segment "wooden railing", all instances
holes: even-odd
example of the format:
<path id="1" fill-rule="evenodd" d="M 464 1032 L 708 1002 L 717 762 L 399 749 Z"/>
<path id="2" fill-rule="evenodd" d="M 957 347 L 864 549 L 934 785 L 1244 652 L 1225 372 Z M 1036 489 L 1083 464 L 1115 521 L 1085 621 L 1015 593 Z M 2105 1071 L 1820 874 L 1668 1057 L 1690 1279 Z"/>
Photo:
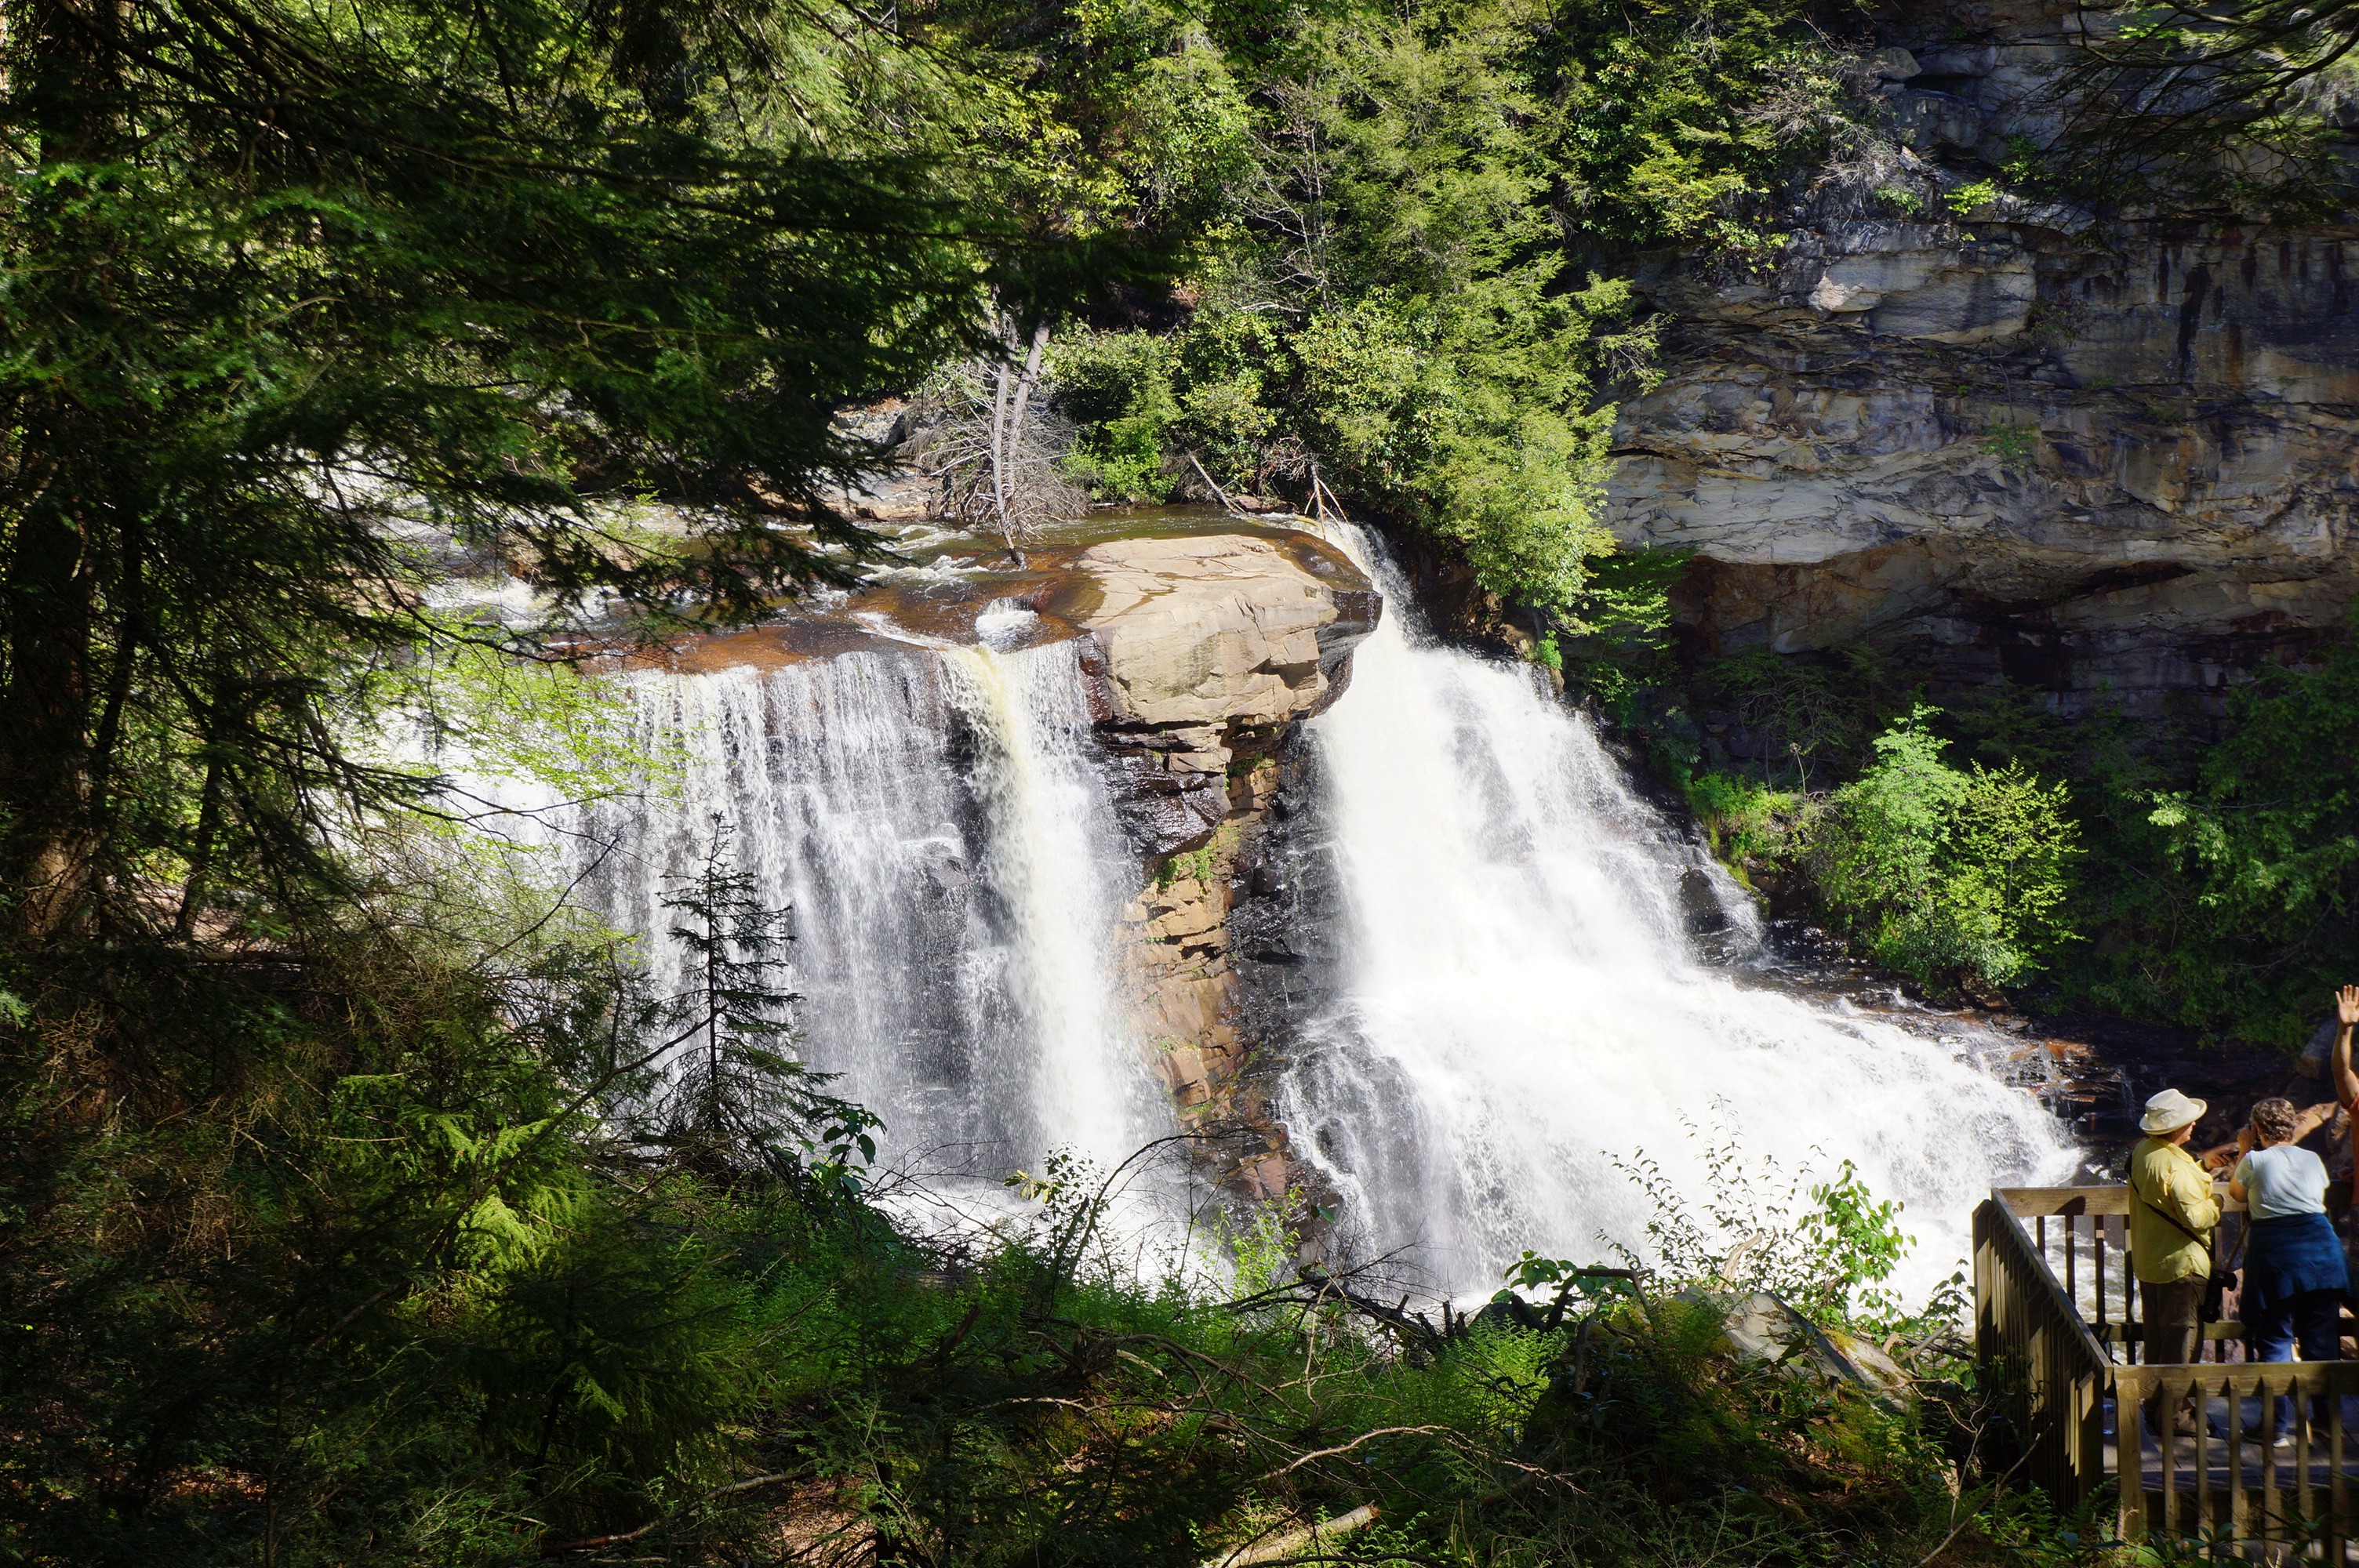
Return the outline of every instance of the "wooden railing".
<path id="1" fill-rule="evenodd" d="M 2253 1541 L 2313 1543 L 2329 1562 L 2343 1563 L 2359 1485 L 2348 1467 L 2359 1451 L 2346 1437 L 2346 1400 L 2359 1391 L 2359 1362 L 2117 1366 L 2111 1370 L 2116 1419 L 2136 1433 L 2138 1410 L 2146 1407 L 2158 1437 L 2151 1461 L 2138 1444 L 2137 1485 L 2122 1487 L 2118 1525 L 2121 1540 L 2136 1541 L 2170 1535 L 2239 1545 Z M 2276 1398 L 2295 1395 L 2290 1449 L 2245 1438 L 2247 1414 L 2263 1430 L 2273 1422 Z"/>
<path id="2" fill-rule="evenodd" d="M 2137 1285 L 2130 1262 L 2127 1241 L 2128 1188 L 1997 1188 L 1995 1195 L 2021 1223 L 2033 1251 L 2094 1336 L 2108 1348 L 2109 1359 L 2135 1363 L 2143 1360 L 2142 1328 L 2137 1309 Z M 2223 1260 L 2237 1257 L 2245 1221 L 2245 1206 L 2232 1199 L 2223 1184 L 2213 1189 L 2223 1214 L 2215 1241 Z M 2206 1323 L 2199 1356 L 2220 1361 L 2240 1355 L 2245 1331 L 2241 1323 Z"/>
<path id="3" fill-rule="evenodd" d="M 2125 1541 L 2168 1535 L 2240 1543 L 2266 1541 L 2342 1563 L 2359 1502 L 2359 1444 L 2346 1435 L 2359 1411 L 2359 1362 L 2256 1364 L 2245 1359 L 2241 1324 L 2207 1324 L 2198 1363 L 2142 1366 L 2136 1290 L 2126 1250 L 2126 1188 L 1999 1189 L 1975 1212 L 1973 1227 L 1977 1357 L 2011 1390 L 2025 1473 L 2066 1509 L 2081 1505 L 2109 1480 L 2118 1484 L 2118 1528 Z M 2269 1427 L 2277 1397 L 2293 1396 L 2292 1444 L 2280 1447 L 2245 1438 L 2247 1423 Z M 2221 1187 L 2223 1256 L 2234 1256 L 2244 1216 Z"/>
<path id="4" fill-rule="evenodd" d="M 1973 1269 L 1977 1364 L 2012 1392 L 2012 1425 L 2027 1450 L 2023 1461 L 2027 1476 L 2064 1509 L 2079 1506 L 2104 1477 L 2104 1397 L 2107 1390 L 2108 1357 L 2052 1274 L 2012 1207 L 1995 1194 L 1973 1216 Z"/>

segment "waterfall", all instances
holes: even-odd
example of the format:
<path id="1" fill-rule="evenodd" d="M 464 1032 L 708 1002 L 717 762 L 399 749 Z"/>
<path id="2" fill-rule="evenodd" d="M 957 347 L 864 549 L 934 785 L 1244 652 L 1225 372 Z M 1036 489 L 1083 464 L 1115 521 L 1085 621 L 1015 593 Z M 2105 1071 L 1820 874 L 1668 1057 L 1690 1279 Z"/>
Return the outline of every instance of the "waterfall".
<path id="1" fill-rule="evenodd" d="M 1295 1150 L 1342 1201 L 1343 1240 L 1362 1255 L 1408 1248 L 1431 1284 L 1485 1294 L 1521 1249 L 1589 1260 L 1613 1241 L 1643 1246 L 1651 1206 L 1616 1162 L 1647 1157 L 1690 1200 L 1708 1200 L 1718 1173 L 1689 1128 L 1734 1136 L 1748 1171 L 1826 1173 L 1849 1158 L 1878 1195 L 1901 1198 L 1919 1243 L 1904 1283 L 1940 1279 L 1961 1255 L 1970 1207 L 1995 1180 L 2060 1181 L 2074 1162 L 2060 1127 L 2029 1094 L 1984 1069 L 1997 1036 L 1929 1031 L 1836 1001 L 1805 1000 L 1757 961 L 1758 916 L 1727 874 L 1635 793 L 1589 721 L 1540 690 L 1535 673 L 1444 647 L 1418 632 L 1405 584 L 1352 539 L 1390 603 L 1336 705 L 1307 728 L 1313 799 L 1266 838 L 1324 869 L 1241 868 L 1250 932 L 1233 923 L 1249 1011 L 1276 997 L 1282 1071 L 1270 1100 Z M 886 1119 L 887 1162 L 982 1184 L 1065 1144 L 1109 1166 L 1175 1126 L 1114 992 L 1113 922 L 1141 874 L 1119 827 L 1077 643 L 1034 645 L 1039 617 L 1010 600 L 975 617 L 981 645 L 953 645 L 855 610 L 866 646 L 771 667 L 615 676 L 646 749 L 686 755 L 676 807 L 593 809 L 577 824 L 571 860 L 587 903 L 641 941 L 658 986 L 679 989 L 682 957 L 661 900 L 699 860 L 716 816 L 772 905 L 793 909 L 792 977 L 804 1058 Z"/>
<path id="2" fill-rule="evenodd" d="M 832 1088 L 884 1118 L 886 1158 L 940 1175 L 993 1179 L 1064 1144 L 1110 1164 L 1169 1126 L 1109 994 L 1111 919 L 1138 872 L 1120 838 L 1093 752 L 1086 687 L 1071 642 L 1016 651 L 929 644 L 702 674 L 641 673 L 619 678 L 646 745 L 686 752 L 679 809 L 592 814 L 581 841 L 605 845 L 584 878 L 585 897 L 619 928 L 640 935 L 658 986 L 678 989 L 683 957 L 660 899 L 698 862 L 716 816 L 734 825 L 735 851 L 771 904 L 794 911 L 790 976 L 804 1060 L 840 1077 Z"/>
<path id="3" fill-rule="evenodd" d="M 1880 1019 L 1785 995 L 1744 968 L 1707 962 L 1694 950 L 1681 881 L 1695 886 L 1701 860 L 1629 787 L 1588 721 L 1536 688 L 1535 675 L 1440 646 L 1417 634 L 1403 582 L 1375 558 L 1388 612 L 1356 654 L 1349 693 L 1310 728 L 1321 792 L 1318 828 L 1339 885 L 1341 974 L 1332 999 L 1302 1033 L 1278 1098 L 1295 1147 L 1343 1198 L 1345 1238 L 1363 1256 L 1404 1248 L 1438 1286 L 1487 1294 L 1522 1249 L 1588 1260 L 1610 1240 L 1643 1245 L 1649 1205 L 1614 1162 L 1646 1155 L 1701 1208 L 1715 1176 L 1688 1126 L 1733 1134 L 1754 1173 L 1771 1158 L 1789 1175 L 1852 1159 L 1878 1196 L 1901 1198 L 1918 1245 L 1902 1279 L 1921 1289 L 1964 1256 L 1968 1212 L 1995 1180 L 2062 1179 L 2072 1159 L 2057 1121 L 2031 1098 L 1941 1044 Z"/>

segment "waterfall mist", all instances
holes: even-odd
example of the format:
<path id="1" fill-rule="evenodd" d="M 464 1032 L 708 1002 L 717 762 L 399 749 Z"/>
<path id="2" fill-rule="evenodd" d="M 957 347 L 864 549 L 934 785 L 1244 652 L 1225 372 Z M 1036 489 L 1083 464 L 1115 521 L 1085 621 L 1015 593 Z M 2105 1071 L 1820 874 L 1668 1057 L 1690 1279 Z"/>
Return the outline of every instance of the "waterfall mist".
<path id="1" fill-rule="evenodd" d="M 1640 1245 L 1650 1209 L 1613 1160 L 1645 1153 L 1686 1194 L 1701 1200 L 1714 1178 L 1689 1126 L 1734 1133 L 1756 1175 L 1767 1157 L 1790 1173 L 1853 1160 L 1878 1195 L 1902 1198 L 1918 1243 L 1900 1282 L 1920 1290 L 1965 1256 L 1969 1209 L 1995 1180 L 2060 1179 L 2072 1163 L 2060 1124 L 2027 1094 L 1896 1023 L 1782 994 L 1743 968 L 1704 962 L 1688 931 L 1698 877 L 1726 878 L 1633 794 L 1587 720 L 1536 689 L 1535 673 L 1430 643 L 1412 625 L 1405 583 L 1374 558 L 1388 612 L 1357 653 L 1349 694 L 1310 727 L 1321 785 L 1320 832 L 1341 887 L 1340 990 L 1297 1046 L 1278 1099 L 1296 1147 L 1344 1197 L 1344 1240 L 1361 1256 L 1403 1248 L 1435 1286 L 1486 1294 L 1523 1249 L 1588 1260 L 1612 1240 Z M 1753 920 L 1748 900 L 1729 886 L 1734 919 Z"/>

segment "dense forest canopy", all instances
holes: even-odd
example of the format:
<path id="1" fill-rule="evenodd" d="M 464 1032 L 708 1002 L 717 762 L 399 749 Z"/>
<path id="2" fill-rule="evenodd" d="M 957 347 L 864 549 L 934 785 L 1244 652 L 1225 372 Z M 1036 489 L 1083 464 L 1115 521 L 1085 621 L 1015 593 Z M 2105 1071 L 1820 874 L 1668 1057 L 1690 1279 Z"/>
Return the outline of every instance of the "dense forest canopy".
<path id="1" fill-rule="evenodd" d="M 565 635 L 742 623 L 879 548 L 831 499 L 879 454 L 838 418 L 849 406 L 1030 368 L 1071 438 L 1057 471 L 1103 500 L 1261 489 L 1419 537 L 1519 615 L 1732 833 L 1792 830 L 1767 780 L 1698 777 L 1660 694 L 1745 671 L 1666 672 L 1661 584 L 1679 564 L 1616 556 L 1599 519 L 1614 400 L 1650 381 L 1659 322 L 1633 282 L 1649 257 L 1692 253 L 1737 273 L 1775 254 L 1797 204 L 1886 215 L 1940 199 L 1941 180 L 1877 118 L 1867 16 L 1790 0 L 1474 0 L 1459 6 L 931 0 L 887 8 L 758 0 L 31 0 L 1 7 L 0 399 L 0 1541 L 28 1563 L 764 1561 L 837 1549 L 867 1562 L 1189 1562 L 1277 1520 L 1382 1501 L 1365 1562 L 1679 1561 L 1742 1541 L 1759 1559 L 2056 1560 L 2062 1525 L 1944 1454 L 1976 1411 L 1919 1416 L 1713 1371 L 1688 1308 L 1530 1260 L 1512 1318 L 1433 1330 L 1341 1281 L 1292 1281 L 1282 1214 L 1239 1222 L 1234 1300 L 1183 1265 L 1142 1284 L 1093 1250 L 1099 1175 L 1060 1169 L 1033 1181 L 1038 1227 L 989 1256 L 942 1257 L 899 1233 L 863 1194 L 875 1123 L 794 1061 L 775 971 L 782 937 L 728 860 L 725 834 L 673 911 L 712 964 L 673 996 L 386 737 L 420 716 L 548 748 L 576 785 L 614 741 L 562 661 Z M 2167 933 L 2097 881 L 2141 947 L 2120 1006 L 2278 1019 L 2245 951 L 2299 923 L 2332 956 L 2348 923 L 2352 807 L 2309 762 L 2349 708 L 2348 654 L 2257 684 L 2238 736 L 2184 775 L 1996 708 L 1946 743 L 1901 678 L 1781 668 L 1743 690 L 1857 773 L 1794 851 L 1890 962 L 2006 982 L 2068 944 L 2066 810 L 2122 819 L 2114 865 L 2180 876 Z M 2155 81 L 2171 115 L 2202 94 L 2238 178 L 2320 206 L 2350 12 L 2348 8 L 2149 16 L 2089 69 L 2099 93 Z M 1886 1298 L 1894 1216 L 1845 1179 L 1815 1192 L 1751 1268 L 1827 1323 L 1946 1342 Z M 538 591 L 528 623 L 454 614 L 432 591 L 452 562 L 495 562 Z M 2169 162 L 2106 119 L 2104 157 L 2160 178 Z M 1981 924 L 1931 931 L 1904 917 L 1927 888 Z M 2001 855 L 2038 885 L 1973 880 Z M 1723 1261 L 1691 1225 L 1690 1277 Z"/>

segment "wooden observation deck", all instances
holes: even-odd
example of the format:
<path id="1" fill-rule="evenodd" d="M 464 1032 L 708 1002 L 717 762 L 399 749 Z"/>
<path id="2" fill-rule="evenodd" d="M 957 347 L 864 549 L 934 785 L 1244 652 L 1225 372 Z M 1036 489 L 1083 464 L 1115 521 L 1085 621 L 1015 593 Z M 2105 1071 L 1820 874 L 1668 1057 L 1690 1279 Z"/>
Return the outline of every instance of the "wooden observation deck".
<path id="1" fill-rule="evenodd" d="M 2025 1472 L 2064 1509 L 2076 1508 L 2111 1484 L 2117 1487 L 2120 1539 L 2132 1541 L 2165 1539 L 2220 1555 L 2359 1563 L 2351 1542 L 2359 1494 L 2359 1361 L 2262 1364 L 2245 1361 L 2241 1323 L 2206 1324 L 2201 1361 L 2183 1365 L 2138 1365 L 2143 1330 L 2126 1249 L 2127 1188 L 1998 1188 L 1973 1214 L 1973 1280 L 1978 1363 L 2010 1389 Z M 2296 1396 L 2290 1437 L 2275 1446 L 2245 1437 L 2245 1429 L 2263 1424 L 2277 1395 Z M 2221 1186 L 2223 1255 L 2233 1254 L 2244 1215 Z M 2141 1407 L 2159 1401 L 2159 1413 L 2141 1421 Z M 2345 1335 L 2359 1331 L 2346 1315 Z"/>

